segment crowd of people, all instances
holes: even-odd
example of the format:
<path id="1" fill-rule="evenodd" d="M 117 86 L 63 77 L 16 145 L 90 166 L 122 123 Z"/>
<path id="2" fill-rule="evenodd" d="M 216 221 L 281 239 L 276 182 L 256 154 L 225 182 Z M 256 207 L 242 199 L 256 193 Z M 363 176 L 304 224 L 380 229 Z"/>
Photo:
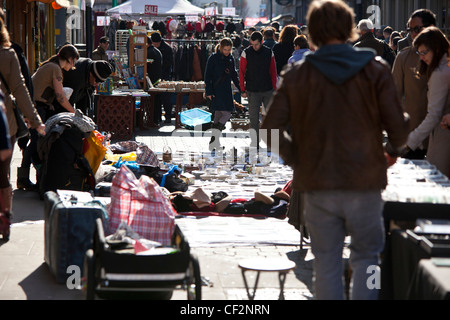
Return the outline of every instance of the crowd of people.
<path id="1" fill-rule="evenodd" d="M 232 81 L 243 98 L 247 98 L 250 126 L 253 131 L 252 145 L 259 147 L 259 128 L 281 131 L 279 142 L 265 137 L 268 147 L 277 142 L 283 161 L 294 168 L 293 188 L 301 193 L 304 201 L 306 224 L 310 233 L 315 272 L 315 292 L 318 299 L 342 299 L 344 293 L 340 270 L 344 237 L 349 234 L 352 238 L 350 263 L 353 271 L 352 299 L 375 299 L 378 293 L 366 287 L 367 267 L 378 264 L 384 241 L 381 192 L 387 185 L 386 169 L 400 157 L 412 159 L 426 159 L 445 175 L 450 176 L 450 81 L 449 40 L 436 25 L 435 13 L 422 8 L 412 13 L 405 32 L 398 32 L 389 27 L 377 31 L 370 20 L 364 19 L 355 24 L 353 10 L 342 1 L 311 1 L 307 17 L 307 26 L 271 24 L 259 30 L 253 27 L 239 34 L 230 34 L 220 37 L 216 50 L 208 59 L 204 73 L 205 95 L 211 102 L 210 109 L 214 116 L 213 129 L 223 130 L 235 107 Z M 73 45 L 67 44 L 40 66 L 31 77 L 22 53 L 11 43 L 4 21 L 4 16 L 0 16 L 1 100 L 0 135 L 0 181 L 1 211 L 9 215 L 11 211 L 12 191 L 9 173 L 17 126 L 12 106 L 16 104 L 29 123 L 31 134 L 28 140 L 19 145 L 23 151 L 23 160 L 18 172 L 17 187 L 33 190 L 37 187 L 29 180 L 30 164 L 38 166 L 36 143 L 39 135 L 45 135 L 45 121 L 54 113 L 82 111 L 86 115 L 92 110 L 94 88 L 114 71 L 105 54 L 109 43 L 107 36 L 102 38 L 91 59 L 81 57 Z M 171 79 L 173 49 L 157 31 L 148 38 L 148 75 L 152 82 Z M 164 108 L 166 122 L 170 122 L 173 107 L 168 93 L 155 102 L 155 120 L 160 123 Z M 217 135 L 212 136 L 209 149 L 221 147 Z M 64 86 L 74 89 L 69 98 L 64 91 Z M 383 145 L 384 134 L 388 135 L 387 144 Z"/>

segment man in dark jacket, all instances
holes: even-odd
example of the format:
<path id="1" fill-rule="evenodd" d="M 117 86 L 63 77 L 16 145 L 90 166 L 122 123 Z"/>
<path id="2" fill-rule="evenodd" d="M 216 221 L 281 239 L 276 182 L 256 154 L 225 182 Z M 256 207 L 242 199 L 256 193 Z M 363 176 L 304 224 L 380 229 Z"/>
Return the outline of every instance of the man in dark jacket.
<path id="1" fill-rule="evenodd" d="M 310 5 L 307 17 L 311 41 L 318 49 L 282 73 L 282 78 L 270 104 L 262 128 L 274 131 L 281 130 L 279 140 L 272 139 L 272 152 L 277 148 L 284 161 L 293 168 L 294 175 L 292 185 L 293 189 L 303 195 L 304 216 L 311 239 L 311 248 L 314 255 L 315 293 L 317 299 L 345 299 L 342 278 L 342 251 L 346 234 L 351 237 L 350 265 L 353 272 L 351 282 L 351 299 L 378 299 L 378 289 L 368 286 L 379 263 L 379 256 L 383 249 L 385 234 L 382 220 L 383 204 L 381 192 L 387 185 L 387 167 L 394 163 L 404 147 L 408 132 L 408 123 L 404 116 L 389 67 L 384 61 L 368 50 L 357 50 L 346 44 L 347 39 L 353 38 L 354 18 L 353 10 L 343 1 L 314 1 Z M 388 133 L 388 143 L 383 147 L 383 128 Z M 279 141 L 279 147 L 273 144 Z"/>
<path id="2" fill-rule="evenodd" d="M 263 32 L 264 40 L 263 45 L 269 47 L 271 50 L 276 43 L 277 43 L 274 39 L 274 28 L 270 27 L 266 27 Z"/>
<path id="3" fill-rule="evenodd" d="M 395 59 L 395 54 L 388 44 L 382 40 L 376 38 L 373 33 L 374 27 L 372 22 L 368 19 L 364 19 L 359 22 L 357 27 L 360 31 L 361 37 L 358 42 L 353 47 L 366 48 L 370 48 L 375 50 L 377 56 L 380 56 L 388 62 L 391 68 L 393 64 Z"/>
<path id="4" fill-rule="evenodd" d="M 92 60 L 103 60 L 108 61 L 108 56 L 106 52 L 109 46 L 109 38 L 105 36 L 102 36 L 99 41 L 99 45 L 92 53 Z"/>
<path id="5" fill-rule="evenodd" d="M 147 72 L 149 77 L 152 84 L 156 84 L 160 80 L 162 79 L 163 71 L 163 58 L 160 50 L 159 50 L 153 45 L 151 37 L 147 37 L 148 44 L 147 45 L 147 59 L 153 60 L 147 64 Z M 161 106 L 161 95 L 156 95 L 154 101 L 154 124 L 157 125 L 161 122 L 161 117 L 162 113 Z"/>
<path id="6" fill-rule="evenodd" d="M 250 38 L 250 46 L 243 50 L 240 60 L 239 75 L 241 94 L 243 98 L 248 98 L 248 105 L 250 122 L 250 126 L 252 130 L 252 147 L 259 147 L 260 108 L 262 103 L 266 111 L 273 92 L 276 89 L 277 75 L 275 59 L 271 49 L 262 45 L 263 36 L 259 31 L 254 31 Z M 254 134 L 256 134 L 256 141 L 254 135 Z"/>
<path id="7" fill-rule="evenodd" d="M 157 31 L 151 34 L 151 39 L 154 46 L 156 48 L 161 52 L 162 56 L 162 73 L 161 80 L 172 80 L 173 58 L 173 50 L 171 46 L 164 41 L 161 36 Z M 171 95 L 168 93 L 164 94 L 160 94 L 162 103 L 165 113 L 165 123 L 171 123 L 172 113 L 173 106 L 171 102 Z"/>
<path id="8" fill-rule="evenodd" d="M 153 62 L 148 62 L 147 65 L 147 72 L 150 79 L 154 85 L 157 81 L 162 79 L 163 70 L 162 67 L 163 60 L 161 52 L 154 46 L 150 37 L 147 37 L 148 42 L 147 47 L 147 59 L 151 60 Z"/>
<path id="9" fill-rule="evenodd" d="M 94 61 L 89 58 L 79 58 L 75 64 L 75 69 L 68 71 L 63 71 L 63 87 L 68 87 L 74 89 L 69 99 L 70 105 L 75 105 L 77 109 L 81 110 L 84 114 L 89 116 L 94 119 L 95 117 L 95 113 L 93 105 L 93 96 L 96 86 L 100 83 L 105 81 L 111 74 L 114 70 L 112 65 L 108 62 L 103 60 Z M 55 110 L 57 107 L 55 104 Z"/>

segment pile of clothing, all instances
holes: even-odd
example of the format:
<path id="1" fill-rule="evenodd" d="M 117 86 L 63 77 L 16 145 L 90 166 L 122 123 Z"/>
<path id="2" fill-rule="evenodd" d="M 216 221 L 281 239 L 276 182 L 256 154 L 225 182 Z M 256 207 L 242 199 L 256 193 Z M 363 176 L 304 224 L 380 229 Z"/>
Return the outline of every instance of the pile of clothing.
<path id="1" fill-rule="evenodd" d="M 170 194 L 170 199 L 175 209 L 178 213 L 219 213 L 237 215 L 254 215 L 284 219 L 287 213 L 290 196 L 286 191 L 279 188 L 273 194 L 269 196 L 256 190 L 252 199 L 238 198 L 234 198 L 223 191 L 214 192 L 210 194 L 200 187 L 192 192 L 174 192 Z"/>

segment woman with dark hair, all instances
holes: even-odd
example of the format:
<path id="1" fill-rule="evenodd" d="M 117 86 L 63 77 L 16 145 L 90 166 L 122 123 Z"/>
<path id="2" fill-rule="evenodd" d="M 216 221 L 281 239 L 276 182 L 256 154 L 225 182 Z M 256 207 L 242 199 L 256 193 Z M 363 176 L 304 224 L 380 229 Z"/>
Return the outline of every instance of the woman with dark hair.
<path id="1" fill-rule="evenodd" d="M 75 68 L 75 63 L 80 57 L 78 50 L 72 44 L 65 44 L 60 49 L 57 54 L 52 56 L 41 65 L 32 76 L 32 80 L 34 88 L 34 99 L 38 113 L 44 122 L 53 115 L 63 111 L 75 113 L 75 109 L 71 104 L 65 94 L 63 88 L 63 75 L 62 70 L 68 71 Z M 35 191 L 39 188 L 35 185 L 29 180 L 30 167 L 32 163 L 39 168 L 40 160 L 37 154 L 37 147 L 38 135 L 36 131 L 30 130 L 30 142 L 27 148 L 27 153 L 18 169 L 18 177 L 17 184 L 18 188 Z"/>
<path id="2" fill-rule="evenodd" d="M 231 114 L 234 110 L 234 102 L 231 81 L 233 81 L 236 87 L 239 88 L 239 81 L 234 59 L 231 54 L 233 43 L 231 39 L 227 38 L 223 38 L 217 47 L 217 51 L 212 55 L 208 59 L 205 71 L 205 95 L 211 102 L 211 111 L 214 112 L 214 119 L 213 128 L 222 131 L 225 127 L 226 122 L 230 119 Z M 219 146 L 218 136 L 216 137 L 217 132 L 213 132 L 209 146 L 211 151 L 217 146 Z"/>
<path id="3" fill-rule="evenodd" d="M 70 103 L 63 91 L 63 78 L 62 69 L 68 71 L 74 68 L 75 63 L 80 57 L 78 50 L 72 44 L 65 44 L 58 52 L 58 54 L 54 55 L 44 62 L 35 72 L 32 77 L 34 88 L 34 99 L 39 113 L 43 119 L 45 121 L 56 112 L 52 104 L 55 99 L 61 106 L 69 112 L 75 113 L 75 109 Z"/>
<path id="4" fill-rule="evenodd" d="M 450 112 L 450 67 L 448 63 L 449 41 L 439 28 L 433 26 L 425 29 L 415 38 L 413 44 L 420 58 L 420 65 L 418 73 L 418 77 L 426 77 L 428 80 L 428 97 L 427 114 L 425 118 L 417 128 L 409 134 L 407 142 L 407 147 L 412 150 L 418 148 L 423 140 L 429 135 L 429 142 L 426 159 L 445 175 L 450 176 L 450 131 L 443 129 L 440 124 L 442 116 Z"/>
<path id="5" fill-rule="evenodd" d="M 298 33 L 298 27 L 295 25 L 288 25 L 282 28 L 279 39 L 279 42 L 274 45 L 272 49 L 275 57 L 276 64 L 277 70 L 277 74 L 279 75 L 284 66 L 288 63 L 288 60 L 292 55 L 294 51 L 294 40 Z"/>

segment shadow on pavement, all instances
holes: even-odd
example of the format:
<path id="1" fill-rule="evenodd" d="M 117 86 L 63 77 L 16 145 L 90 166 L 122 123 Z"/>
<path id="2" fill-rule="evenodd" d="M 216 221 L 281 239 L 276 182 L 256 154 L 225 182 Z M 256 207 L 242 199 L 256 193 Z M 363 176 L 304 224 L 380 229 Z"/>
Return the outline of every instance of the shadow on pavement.
<path id="1" fill-rule="evenodd" d="M 55 279 L 50 272 L 48 267 L 44 262 L 41 265 L 19 283 L 27 297 L 27 300 L 80 300 L 85 298 L 82 291 L 78 289 L 68 289 L 65 283 L 61 284 L 57 283 Z"/>
<path id="2" fill-rule="evenodd" d="M 44 202 L 39 197 L 38 192 L 28 191 L 17 189 L 13 190 L 13 215 L 11 223 L 18 223 L 26 221 L 35 221 L 44 220 Z"/>
<path id="3" fill-rule="evenodd" d="M 308 249 L 300 249 L 300 250 L 288 252 L 286 255 L 288 259 L 296 263 L 296 268 L 294 271 L 296 278 L 303 282 L 312 293 L 313 291 L 313 285 L 312 281 L 313 273 L 313 259 L 309 260 L 304 260 L 308 252 Z"/>

